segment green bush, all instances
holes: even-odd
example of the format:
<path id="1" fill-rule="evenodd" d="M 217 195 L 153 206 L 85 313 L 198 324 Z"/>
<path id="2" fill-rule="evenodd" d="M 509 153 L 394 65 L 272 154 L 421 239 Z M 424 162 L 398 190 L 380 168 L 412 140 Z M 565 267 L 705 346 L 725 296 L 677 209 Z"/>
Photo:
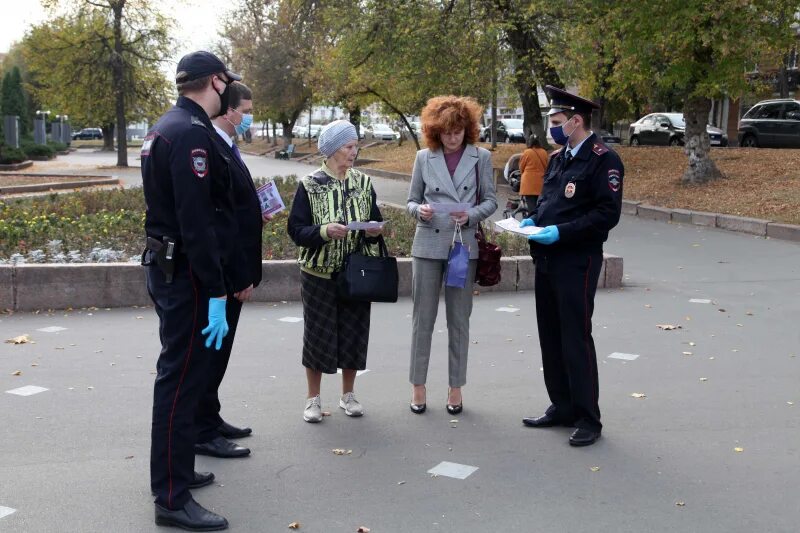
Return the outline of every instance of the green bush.
<path id="1" fill-rule="evenodd" d="M 0 146 L 0 164 L 10 164 L 19 163 L 27 160 L 28 158 L 26 154 L 23 150 L 6 146 Z"/>
<path id="2" fill-rule="evenodd" d="M 29 157 L 44 157 L 51 158 L 55 156 L 56 151 L 51 146 L 45 145 L 30 144 L 26 144 L 21 147 L 25 154 Z"/>
<path id="3" fill-rule="evenodd" d="M 51 147 L 55 152 L 62 152 L 68 150 L 68 146 L 64 143 L 58 142 L 48 141 L 47 145 Z"/>

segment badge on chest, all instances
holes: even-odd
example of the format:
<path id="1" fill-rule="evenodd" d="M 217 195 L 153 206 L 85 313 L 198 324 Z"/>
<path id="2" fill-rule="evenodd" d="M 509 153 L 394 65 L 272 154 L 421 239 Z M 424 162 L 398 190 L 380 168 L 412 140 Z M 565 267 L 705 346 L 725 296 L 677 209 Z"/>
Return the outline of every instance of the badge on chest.
<path id="1" fill-rule="evenodd" d="M 574 182 L 568 182 L 565 188 L 564 194 L 566 198 L 573 198 L 576 192 L 576 183 Z"/>

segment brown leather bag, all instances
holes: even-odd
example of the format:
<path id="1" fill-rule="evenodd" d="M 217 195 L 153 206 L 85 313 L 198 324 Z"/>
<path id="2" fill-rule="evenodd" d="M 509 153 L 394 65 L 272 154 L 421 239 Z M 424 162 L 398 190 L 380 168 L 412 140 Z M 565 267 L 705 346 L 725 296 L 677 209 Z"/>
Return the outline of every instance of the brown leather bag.
<path id="1" fill-rule="evenodd" d="M 501 279 L 501 263 L 502 249 L 496 244 L 489 242 L 486 238 L 482 222 L 479 222 L 475 236 L 478 244 L 478 256 L 475 282 L 481 286 L 492 286 L 498 284 Z M 476 175 L 476 205 L 480 204 L 480 177 L 477 163 L 475 167 Z"/>

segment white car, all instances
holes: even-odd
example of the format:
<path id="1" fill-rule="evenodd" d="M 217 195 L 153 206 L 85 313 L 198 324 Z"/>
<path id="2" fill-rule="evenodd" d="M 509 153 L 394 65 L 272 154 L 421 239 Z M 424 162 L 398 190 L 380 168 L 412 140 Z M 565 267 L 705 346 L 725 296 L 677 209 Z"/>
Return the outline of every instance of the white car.
<path id="1" fill-rule="evenodd" d="M 375 124 L 367 127 L 368 137 L 372 139 L 391 141 L 397 140 L 401 137 L 399 133 L 391 129 L 388 125 L 382 124 Z"/>

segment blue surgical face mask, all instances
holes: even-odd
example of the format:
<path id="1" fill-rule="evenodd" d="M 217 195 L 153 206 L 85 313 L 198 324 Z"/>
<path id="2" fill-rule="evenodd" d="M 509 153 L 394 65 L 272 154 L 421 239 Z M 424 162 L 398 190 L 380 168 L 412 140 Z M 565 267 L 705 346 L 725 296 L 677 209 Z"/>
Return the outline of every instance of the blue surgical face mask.
<path id="1" fill-rule="evenodd" d="M 253 114 L 242 114 L 242 118 L 241 123 L 235 126 L 235 130 L 238 135 L 244 135 L 245 132 L 250 129 L 253 121 Z"/>
<path id="2" fill-rule="evenodd" d="M 569 135 L 565 134 L 563 128 L 571 119 L 569 119 L 564 123 L 560 125 L 549 128 L 549 132 L 555 143 L 562 146 L 566 146 L 572 133 L 574 133 L 574 129 Z"/>

